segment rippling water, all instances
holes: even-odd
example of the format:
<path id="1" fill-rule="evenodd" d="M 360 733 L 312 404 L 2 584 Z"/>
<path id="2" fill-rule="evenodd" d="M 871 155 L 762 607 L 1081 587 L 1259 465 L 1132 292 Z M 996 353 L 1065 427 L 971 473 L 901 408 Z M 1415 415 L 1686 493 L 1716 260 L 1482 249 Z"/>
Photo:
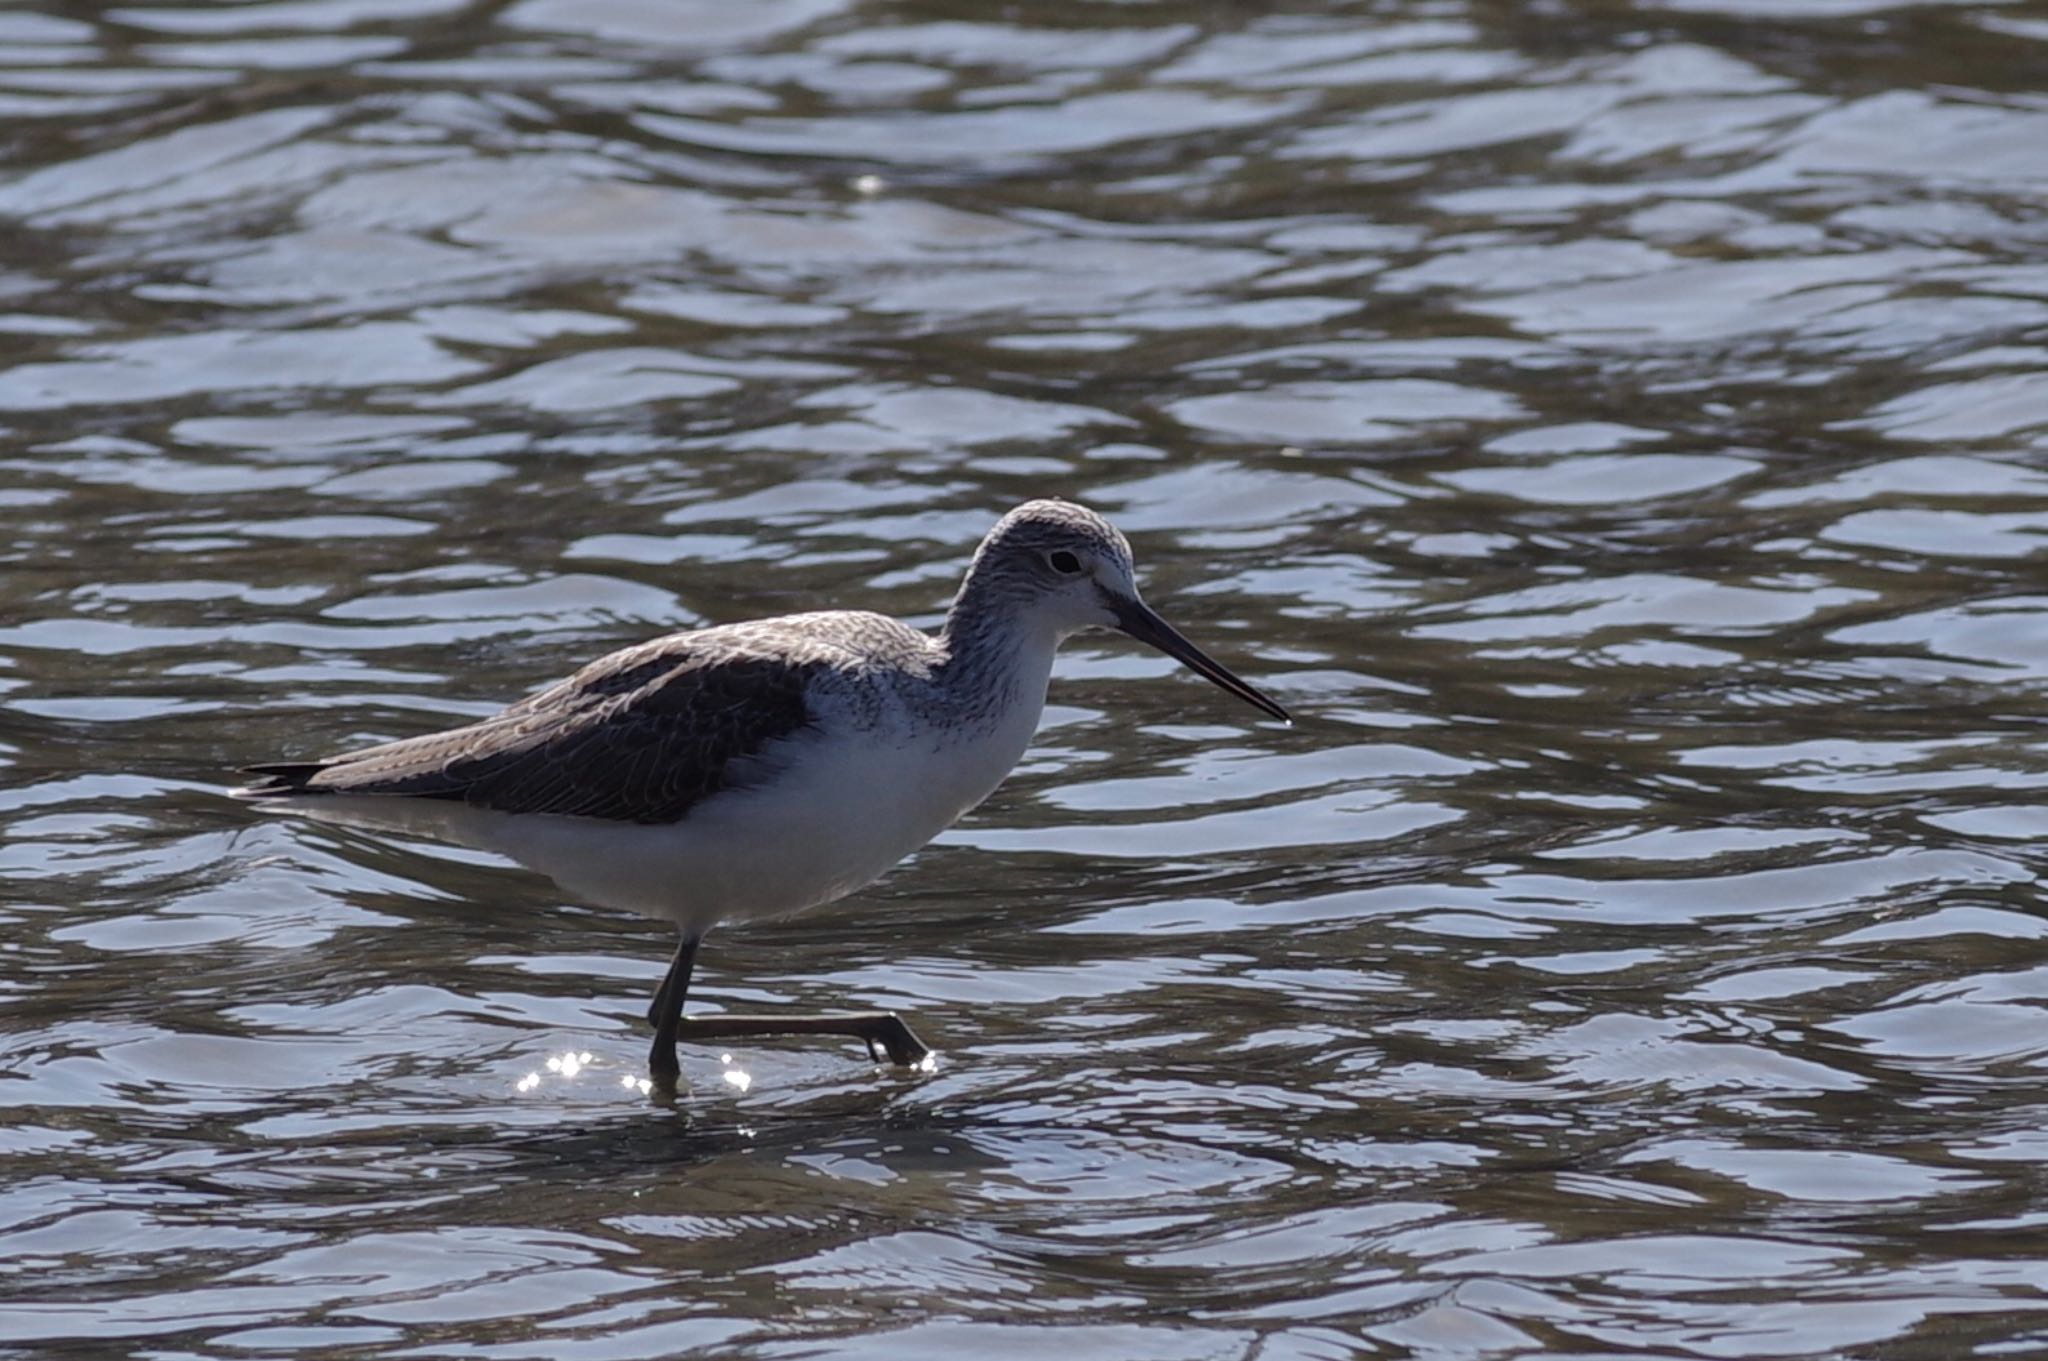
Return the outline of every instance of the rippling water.
<path id="1" fill-rule="evenodd" d="M 40 1355 L 597 1358 L 675 1355 L 1188 1358 L 2048 1355 L 2048 925 L 2040 906 L 2048 637 L 2048 18 L 2038 6 L 1779 0 L 1559 4 L 887 6 L 840 0 L 278 0 L 0 12 L 0 1028 L 0 1346 Z M 899 1007 L 945 1052 L 935 1074 L 904 1077 L 832 1044 L 688 1051 L 689 1097 L 670 1109 L 628 1090 L 667 939 L 482 855 L 259 817 L 219 796 L 234 765 L 426 730 L 494 707 L 608 648 L 672 628 L 842 602 L 935 621 L 974 542 L 1003 507 L 1053 491 L 1088 500 L 1132 532 L 1154 603 L 1303 716 L 1284 732 L 1128 644 L 1087 638 L 1064 659 L 1040 745 L 988 806 L 871 892 L 801 920 L 714 936 L 698 977 L 705 1004 Z"/>

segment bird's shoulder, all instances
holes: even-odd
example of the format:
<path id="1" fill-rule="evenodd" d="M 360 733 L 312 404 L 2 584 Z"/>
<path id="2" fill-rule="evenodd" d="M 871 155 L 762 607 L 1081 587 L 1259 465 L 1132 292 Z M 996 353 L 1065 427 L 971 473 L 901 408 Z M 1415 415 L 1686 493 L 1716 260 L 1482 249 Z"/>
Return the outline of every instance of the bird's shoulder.
<path id="1" fill-rule="evenodd" d="M 750 697 L 769 706 L 820 685 L 829 685 L 881 669 L 925 677 L 940 660 L 940 649 L 930 636 L 884 615 L 861 611 L 823 611 L 673 633 L 605 655 L 565 678 L 508 707 L 499 717 L 583 710 L 594 705 L 669 711 L 689 696 L 710 695 L 732 704 Z"/>

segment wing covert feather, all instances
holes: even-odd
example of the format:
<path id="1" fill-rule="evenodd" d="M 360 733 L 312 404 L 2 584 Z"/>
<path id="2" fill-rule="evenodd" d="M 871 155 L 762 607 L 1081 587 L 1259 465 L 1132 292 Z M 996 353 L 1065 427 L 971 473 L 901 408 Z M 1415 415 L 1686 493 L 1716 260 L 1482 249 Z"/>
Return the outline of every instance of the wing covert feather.
<path id="1" fill-rule="evenodd" d="M 732 764 L 812 722 L 804 696 L 808 674 L 822 663 L 693 647 L 687 634 L 616 654 L 471 726 L 374 747 L 321 761 L 249 768 L 271 780 L 246 792 L 259 798 L 315 794 L 389 795 L 460 800 L 474 806 L 516 813 L 550 813 L 642 823 L 671 823 L 733 780 Z"/>

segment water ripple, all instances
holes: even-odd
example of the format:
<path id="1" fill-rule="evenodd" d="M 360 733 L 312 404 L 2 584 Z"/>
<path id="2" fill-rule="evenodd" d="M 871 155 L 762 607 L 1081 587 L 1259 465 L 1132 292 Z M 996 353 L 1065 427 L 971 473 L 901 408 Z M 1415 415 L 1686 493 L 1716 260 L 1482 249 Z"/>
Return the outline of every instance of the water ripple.
<path id="1" fill-rule="evenodd" d="M 0 1347 L 368 1356 L 1035 1355 L 1051 1345 L 1105 1357 L 2017 1355 L 2043 1349 L 2044 926 L 2039 552 L 2048 535 L 2039 21 L 2006 6 L 1755 0 L 1492 9 L 891 14 L 847 0 L 722 5 L 636 0 L 274 0 L 0 17 L 9 263 L 0 273 L 0 876 Z M 265 819 L 219 797 L 235 765 L 433 729 L 662 629 L 838 603 L 934 622 L 993 513 L 1049 491 L 1097 503 L 1132 534 L 1151 601 L 1298 712 L 1295 729 L 1259 728 L 1161 660 L 1095 637 L 1068 650 L 1038 746 L 990 804 L 869 893 L 817 915 L 712 938 L 693 995 L 707 1009 L 899 1007 L 942 1049 L 930 1074 L 877 1070 L 850 1046 L 689 1049 L 683 1102 L 647 1103 L 641 1014 L 671 942 L 478 852 Z"/>

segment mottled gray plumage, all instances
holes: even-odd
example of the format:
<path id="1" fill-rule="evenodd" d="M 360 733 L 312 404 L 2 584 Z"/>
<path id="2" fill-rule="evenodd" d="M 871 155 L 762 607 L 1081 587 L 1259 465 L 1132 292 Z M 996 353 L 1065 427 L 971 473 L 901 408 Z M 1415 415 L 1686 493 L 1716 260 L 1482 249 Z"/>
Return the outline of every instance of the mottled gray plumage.
<path id="1" fill-rule="evenodd" d="M 721 921 L 765 919 L 835 901 L 871 882 L 985 799 L 1024 755 L 1040 718 L 1059 643 L 1085 628 L 1113 628 L 1156 648 L 1281 721 L 1286 711 L 1198 650 L 1140 601 L 1128 543 L 1099 515 L 1062 501 L 1035 500 L 1006 515 L 981 543 L 942 630 L 933 636 L 871 612 L 819 612 L 680 633 L 609 655 L 480 723 L 318 760 L 249 767 L 262 781 L 235 793 L 293 811 L 372 828 L 417 831 L 504 854 L 548 874 L 575 897 L 673 920 L 679 945 L 651 1008 L 650 1073 L 672 1091 L 681 1033 L 703 1039 L 791 1032 L 856 1036 L 901 1064 L 923 1064 L 930 1052 L 894 1013 L 843 1013 L 805 1018 L 682 1015 L 700 940 Z"/>
<path id="2" fill-rule="evenodd" d="M 270 763 L 245 769 L 266 779 L 237 792 L 256 799 L 336 795 L 376 795 L 451 800 L 502 812 L 563 814 L 649 824 L 676 822 L 710 795 L 759 775 L 744 764 L 773 743 L 829 716 L 859 728 L 884 705 L 898 705 L 934 722 L 971 731 L 1009 699 L 994 682 L 1005 665 L 1011 616 L 1041 594 L 1053 574 L 1043 555 L 1088 544 L 1129 567 L 1130 546 L 1101 516 L 1065 502 L 1042 500 L 1024 504 L 1000 521 L 980 546 L 941 634 L 935 638 L 875 613 L 849 611 L 820 612 L 679 633 L 616 652 L 479 723 L 307 762 Z"/>
<path id="3" fill-rule="evenodd" d="M 931 641 L 890 619 L 848 612 L 794 617 L 675 634 L 609 655 L 479 723 L 308 762 L 251 766 L 248 771 L 270 779 L 245 791 L 252 798 L 318 795 L 381 795 L 460 800 L 472 806 L 516 813 L 552 813 L 640 823 L 674 822 L 730 783 L 734 764 L 813 722 L 817 693 L 838 690 L 847 674 L 902 661 L 912 639 Z"/>

